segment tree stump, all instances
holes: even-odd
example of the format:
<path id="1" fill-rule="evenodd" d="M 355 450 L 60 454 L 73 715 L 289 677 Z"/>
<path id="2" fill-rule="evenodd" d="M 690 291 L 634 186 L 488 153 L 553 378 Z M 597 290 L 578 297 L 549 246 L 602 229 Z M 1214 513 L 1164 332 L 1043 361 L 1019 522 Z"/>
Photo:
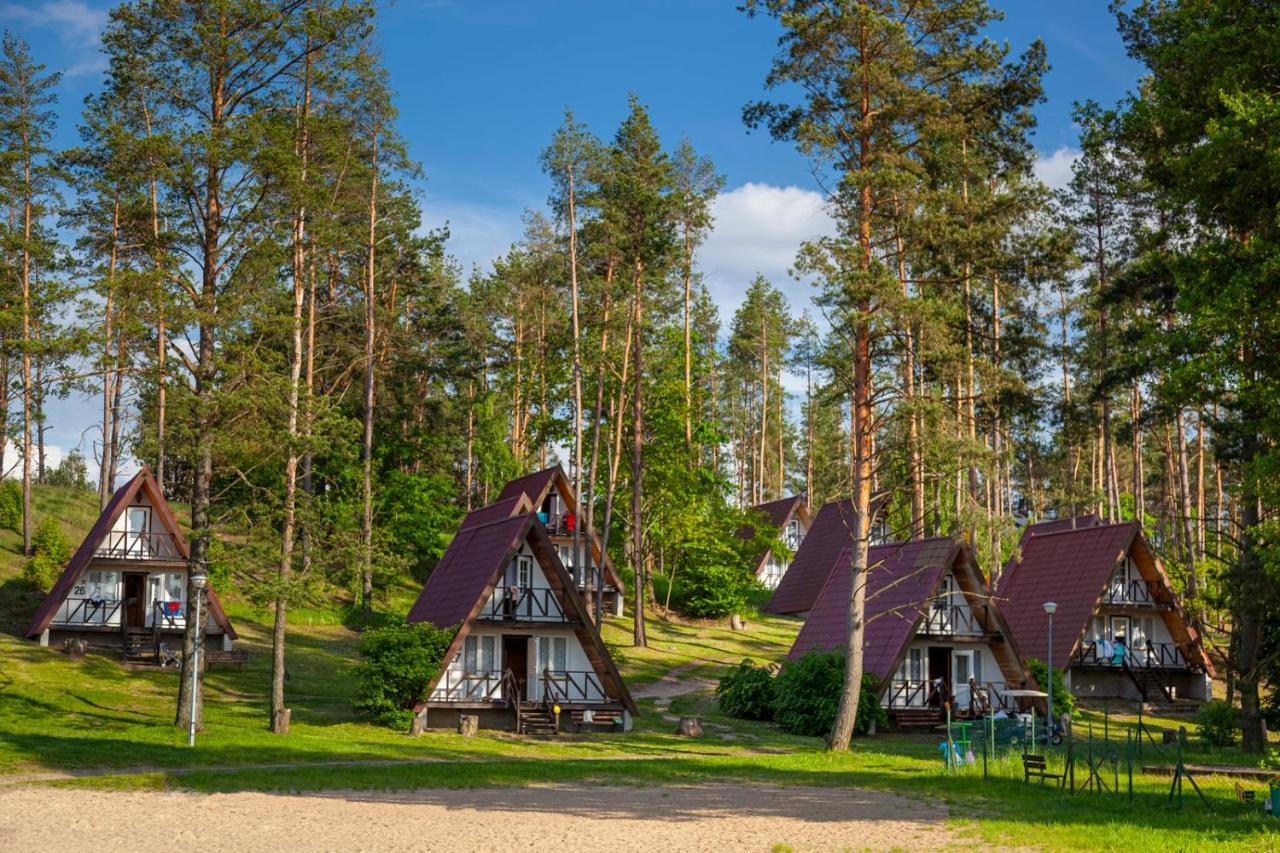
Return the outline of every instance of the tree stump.
<path id="1" fill-rule="evenodd" d="M 87 644 L 83 639 L 69 638 L 64 642 L 64 650 L 67 655 L 73 659 L 83 659 L 87 652 Z"/>
<path id="2" fill-rule="evenodd" d="M 699 717 L 681 717 L 674 734 L 687 737 L 702 737 L 704 733 L 700 719 Z"/>
<path id="3" fill-rule="evenodd" d="M 730 622 L 730 629 L 736 631 L 743 631 L 747 625 L 740 615 L 735 613 L 731 615 Z"/>
<path id="4" fill-rule="evenodd" d="M 291 718 L 291 709 L 285 708 L 277 712 L 271 729 L 273 733 L 280 735 L 288 735 Z"/>
<path id="5" fill-rule="evenodd" d="M 475 735 L 478 730 L 478 715 L 460 714 L 458 724 L 458 733 L 465 737 L 470 737 Z"/>
<path id="6" fill-rule="evenodd" d="M 427 710 L 424 706 L 414 714 L 409 734 L 412 736 L 418 736 L 423 734 L 427 727 L 427 718 L 428 714 Z"/>

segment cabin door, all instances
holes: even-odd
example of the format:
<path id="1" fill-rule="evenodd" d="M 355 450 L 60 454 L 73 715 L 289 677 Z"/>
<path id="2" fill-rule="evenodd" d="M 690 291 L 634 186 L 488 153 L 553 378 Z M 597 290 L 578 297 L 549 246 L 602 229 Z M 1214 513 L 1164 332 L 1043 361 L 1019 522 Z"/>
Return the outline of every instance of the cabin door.
<path id="1" fill-rule="evenodd" d="M 131 628 L 141 629 L 145 627 L 145 587 L 146 575 L 139 573 L 125 573 L 124 578 L 124 622 L 126 629 Z"/>
<path id="2" fill-rule="evenodd" d="M 508 700 L 527 700 L 530 695 L 528 687 L 528 646 L 529 638 L 525 636 L 503 636 L 503 664 L 506 669 L 511 671 L 518 687 L 517 696 L 503 696 Z"/>
<path id="3" fill-rule="evenodd" d="M 928 647 L 929 705 L 933 707 L 941 707 L 943 702 L 951 700 L 953 690 L 951 652 L 950 647 Z"/>

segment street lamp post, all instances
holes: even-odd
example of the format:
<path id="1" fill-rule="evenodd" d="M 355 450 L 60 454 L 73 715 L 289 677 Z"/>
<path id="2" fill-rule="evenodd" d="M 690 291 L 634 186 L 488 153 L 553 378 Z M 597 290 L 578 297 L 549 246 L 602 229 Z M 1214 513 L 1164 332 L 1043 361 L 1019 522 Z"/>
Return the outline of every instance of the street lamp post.
<path id="1" fill-rule="evenodd" d="M 1045 602 L 1043 606 L 1048 618 L 1047 659 L 1047 714 L 1049 723 L 1047 729 L 1047 743 L 1053 744 L 1053 725 L 1054 721 L 1053 698 L 1053 675 L 1054 671 L 1053 656 L 1053 616 L 1057 606 L 1055 602 Z"/>
<path id="2" fill-rule="evenodd" d="M 195 621 L 193 635 L 190 695 L 189 736 L 189 746 L 194 747 L 195 742 L 198 682 L 201 649 L 203 642 L 201 603 L 208 580 L 206 573 L 202 569 L 190 577 L 190 584 L 195 594 L 194 615 Z"/>

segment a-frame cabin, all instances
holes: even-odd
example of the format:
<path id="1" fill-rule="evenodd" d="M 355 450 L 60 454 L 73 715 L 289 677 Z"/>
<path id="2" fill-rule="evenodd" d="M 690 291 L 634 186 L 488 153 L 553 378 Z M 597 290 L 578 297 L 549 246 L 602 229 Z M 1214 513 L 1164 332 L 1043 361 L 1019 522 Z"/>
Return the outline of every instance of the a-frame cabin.
<path id="1" fill-rule="evenodd" d="M 866 583 L 865 671 L 880 679 L 880 699 L 892 721 L 900 725 L 935 724 L 942 721 L 946 703 L 950 703 L 954 718 L 977 716 L 991 710 L 1018 711 L 1018 700 L 1004 696 L 1006 690 L 1024 690 L 1032 681 L 1003 617 L 986 590 L 986 582 L 968 547 L 955 538 L 940 537 L 871 547 Z M 851 588 L 850 551 L 846 546 L 834 564 L 788 656 L 793 660 L 812 650 L 830 650 L 844 646 Z"/>
<path id="2" fill-rule="evenodd" d="M 603 611 L 621 616 L 624 598 L 622 581 L 607 555 L 602 554 L 600 537 L 585 528 L 585 513 L 578 509 L 572 484 L 561 467 L 557 465 L 509 481 L 499 495 L 498 503 L 522 495 L 526 496 L 555 547 L 561 562 L 567 567 L 580 592 L 594 594 L 602 583 Z M 593 575 L 576 567 L 573 551 L 573 535 L 575 526 L 579 529 L 580 547 L 584 548 Z"/>
<path id="3" fill-rule="evenodd" d="M 584 601 L 559 556 L 558 549 L 526 494 L 521 491 L 468 515 L 407 616 L 410 622 L 428 622 L 442 628 L 458 626 L 458 631 L 444 658 L 445 664 L 430 686 L 425 703 L 428 727 L 455 727 L 461 714 L 475 714 L 482 726 L 537 734 L 593 726 L 630 728 L 638 710 L 607 650 L 593 628 Z"/>
<path id="4" fill-rule="evenodd" d="M 78 639 L 93 647 L 120 649 L 127 661 L 159 662 L 166 648 L 179 648 L 188 613 L 187 588 L 189 546 L 153 473 L 146 466 L 116 491 L 40 605 L 25 634 L 45 645 Z M 227 652 L 237 636 L 212 587 L 207 588 L 207 637 Z"/>
<path id="5" fill-rule="evenodd" d="M 755 512 L 761 514 L 773 528 L 779 530 L 780 536 L 794 556 L 801 546 L 811 525 L 811 519 L 805 499 L 798 495 L 757 505 L 751 509 Z M 776 589 L 791 565 L 790 560 L 784 560 L 771 549 L 766 549 L 758 557 L 753 567 L 753 573 L 768 590 Z M 742 532 L 748 538 L 755 532 L 749 529 Z"/>
<path id="6" fill-rule="evenodd" d="M 828 502 L 821 507 L 795 551 L 792 561 L 776 585 L 774 593 L 765 609 L 768 613 L 801 616 L 810 611 L 837 561 L 852 541 L 853 519 L 853 505 L 850 499 Z M 884 544 L 890 540 L 883 510 L 885 499 L 877 496 L 873 501 L 869 544 L 873 546 Z"/>
<path id="7" fill-rule="evenodd" d="M 997 587 L 997 598 L 1024 653 L 1045 660 L 1048 654 L 1048 617 L 1043 604 L 1055 602 L 1053 665 L 1064 670 L 1069 689 L 1077 696 L 1105 699 L 1162 700 L 1187 699 L 1201 701 L 1211 698 L 1214 669 L 1197 632 L 1154 551 L 1136 522 L 1105 524 L 1088 515 L 1069 525 L 1065 519 L 1053 527 L 1035 526 L 1023 535 L 1018 554 L 1009 561 Z"/>

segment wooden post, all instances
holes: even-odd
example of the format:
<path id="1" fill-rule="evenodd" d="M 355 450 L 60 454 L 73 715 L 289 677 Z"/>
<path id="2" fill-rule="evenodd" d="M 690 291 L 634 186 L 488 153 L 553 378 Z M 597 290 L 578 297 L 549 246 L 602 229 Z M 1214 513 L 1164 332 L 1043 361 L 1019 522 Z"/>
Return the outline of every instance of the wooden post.
<path id="1" fill-rule="evenodd" d="M 478 730 L 478 715 L 460 714 L 458 720 L 458 733 L 465 737 L 470 737 L 475 735 Z"/>

